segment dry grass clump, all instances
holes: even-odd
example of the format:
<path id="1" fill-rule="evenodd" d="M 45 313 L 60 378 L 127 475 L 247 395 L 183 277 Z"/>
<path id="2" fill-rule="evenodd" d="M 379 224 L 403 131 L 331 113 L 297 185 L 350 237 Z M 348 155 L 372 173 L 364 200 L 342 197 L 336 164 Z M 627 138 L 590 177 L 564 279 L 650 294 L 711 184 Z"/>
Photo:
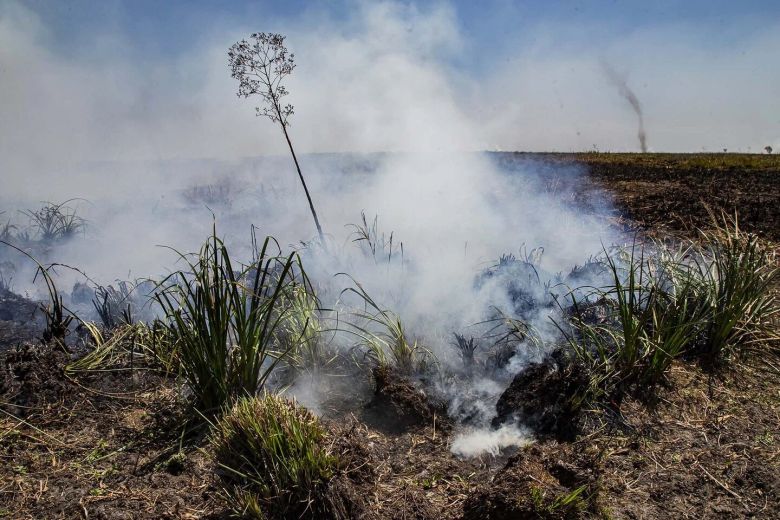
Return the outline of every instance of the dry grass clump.
<path id="1" fill-rule="evenodd" d="M 152 369 L 164 374 L 174 373 L 178 368 L 178 353 L 174 349 L 176 342 L 159 320 L 150 325 L 140 322 L 132 324 L 126 323 L 111 329 L 102 329 L 93 323 L 83 321 L 82 326 L 86 330 L 88 342 L 93 348 L 84 355 L 64 366 L 64 373 L 70 377 L 98 371 L 128 371 Z"/>
<path id="2" fill-rule="evenodd" d="M 217 422 L 212 433 L 212 443 L 217 463 L 223 470 L 228 486 L 226 493 L 230 506 L 236 513 L 249 518 L 318 518 L 329 516 L 328 501 L 323 499 L 326 485 L 335 472 L 337 460 L 325 447 L 325 433 L 318 421 L 308 410 L 277 395 L 267 393 L 261 396 L 240 398 Z"/>

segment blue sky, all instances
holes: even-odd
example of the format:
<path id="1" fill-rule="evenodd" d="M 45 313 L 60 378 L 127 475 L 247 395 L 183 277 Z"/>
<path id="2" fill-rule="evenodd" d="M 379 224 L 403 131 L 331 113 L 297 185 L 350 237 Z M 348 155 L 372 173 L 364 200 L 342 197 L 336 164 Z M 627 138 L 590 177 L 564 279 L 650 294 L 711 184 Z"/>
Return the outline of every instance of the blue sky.
<path id="1" fill-rule="evenodd" d="M 532 43 L 533 28 L 550 24 L 569 26 L 570 31 L 558 35 L 560 45 L 577 45 L 582 42 L 607 41 L 659 25 L 686 23 L 698 28 L 711 39 L 709 43 L 714 47 L 731 44 L 745 34 L 771 25 L 780 19 L 780 2 L 769 0 L 732 1 L 724 0 L 675 0 L 625 1 L 616 0 L 564 1 L 529 0 L 525 1 L 495 0 L 479 1 L 459 0 L 450 2 L 409 2 L 423 11 L 437 5 L 446 4 L 453 7 L 461 30 L 474 49 L 490 54 L 500 54 L 508 43 Z M 229 2 L 214 0 L 72 0 L 61 2 L 46 0 L 25 0 L 21 2 L 37 13 L 49 28 L 53 39 L 63 52 L 90 53 L 96 34 L 111 32 L 123 35 L 131 43 L 132 51 L 144 56 L 182 53 L 209 34 L 214 26 L 224 26 L 239 23 L 265 27 L 269 19 L 281 23 L 303 17 L 325 17 L 337 22 L 347 17 L 359 2 L 352 0 L 320 1 L 288 0 L 236 0 Z M 463 65 L 476 66 L 481 60 L 474 59 Z"/>
<path id="2" fill-rule="evenodd" d="M 59 164 L 64 154 L 77 160 L 119 160 L 141 158 L 237 157 L 285 151 L 275 129 L 254 117 L 252 101 L 238 100 L 225 60 L 228 45 L 256 30 L 287 33 L 289 46 L 297 56 L 298 68 L 290 79 L 291 101 L 296 107 L 294 130 L 300 150 L 312 152 L 460 148 L 544 151 L 636 150 L 638 115 L 605 70 L 612 69 L 640 100 L 651 151 L 761 150 L 768 144 L 780 150 L 780 68 L 774 66 L 780 53 L 780 1 L 669 0 L 639 1 L 447 1 L 425 2 L 338 0 L 332 2 L 177 0 L 0 0 L 0 169 L 23 171 L 32 164 Z"/>

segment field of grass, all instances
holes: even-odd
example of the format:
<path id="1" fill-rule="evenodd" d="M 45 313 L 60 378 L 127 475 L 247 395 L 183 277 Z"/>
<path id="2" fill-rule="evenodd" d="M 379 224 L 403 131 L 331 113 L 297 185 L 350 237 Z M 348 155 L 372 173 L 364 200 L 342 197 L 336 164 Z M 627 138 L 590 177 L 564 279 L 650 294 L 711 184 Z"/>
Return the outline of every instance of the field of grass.
<path id="1" fill-rule="evenodd" d="M 419 518 L 423 519 L 540 518 L 776 518 L 780 511 L 780 311 L 777 236 L 780 160 L 766 154 L 500 154 L 498 160 L 567 162 L 589 170 L 587 189 L 607 190 L 613 197 L 617 217 L 639 231 L 633 246 L 606 250 L 588 266 L 606 275 L 606 285 L 575 287 L 548 300 L 558 309 L 557 336 L 540 336 L 526 325 L 522 311 L 489 319 L 490 335 L 475 339 L 454 333 L 453 348 L 463 367 L 442 364 L 391 309 L 382 308 L 357 281 L 341 294 L 359 302 L 344 312 L 320 308 L 317 292 L 298 253 L 285 253 L 270 237 L 260 243 L 252 233 L 250 258 L 240 261 L 214 231 L 197 253 L 182 253 L 179 270 L 152 284 L 158 315 L 145 321 L 112 314 L 108 289 L 97 287 L 95 304 L 103 324 L 87 323 L 65 306 L 47 265 L 36 264 L 50 295 L 37 311 L 46 319 L 38 341 L 20 335 L 0 357 L 0 518 Z M 469 388 L 485 374 L 506 371 L 505 345 L 511 341 L 537 346 L 546 354 L 510 376 L 493 412 L 492 428 L 474 438 L 484 444 L 510 426 L 523 428 L 524 439 L 468 458 L 453 453 L 453 442 L 477 423 L 436 392 L 447 385 Z M 480 276 L 501 282 L 536 270 L 533 251 L 524 258 L 504 257 Z M 374 262 L 392 247 L 364 217 L 358 242 Z M 35 237 L 6 227 L 6 240 L 23 248 L 36 241 L 68 240 L 70 235 L 49 236 L 43 224 Z M 321 409 L 309 410 L 288 396 L 304 383 L 320 396 Z M 10 317 L 24 301 L 0 286 L 0 310 Z M 67 233 L 77 233 L 86 224 L 67 210 Z M 57 220 L 58 204 L 32 214 Z M 331 349 L 333 337 L 348 338 L 350 349 Z M 129 302 L 129 289 L 114 306 Z M 16 322 L 2 318 L 0 331 Z"/>

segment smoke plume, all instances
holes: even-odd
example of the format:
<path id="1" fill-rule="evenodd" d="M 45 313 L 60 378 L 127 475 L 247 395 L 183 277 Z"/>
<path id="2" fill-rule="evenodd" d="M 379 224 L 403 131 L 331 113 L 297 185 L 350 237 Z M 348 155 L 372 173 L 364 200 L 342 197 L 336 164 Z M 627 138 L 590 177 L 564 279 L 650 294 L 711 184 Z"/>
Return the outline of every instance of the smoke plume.
<path id="1" fill-rule="evenodd" d="M 620 74 L 606 62 L 602 62 L 605 73 L 610 82 L 617 87 L 619 95 L 625 99 L 630 105 L 636 114 L 638 119 L 638 138 L 641 150 L 643 153 L 647 152 L 646 133 L 644 125 L 644 120 L 642 107 L 638 98 L 632 89 L 628 86 L 626 77 Z"/>
<path id="2" fill-rule="evenodd" d="M 194 252 L 211 230 L 213 215 L 219 232 L 237 256 L 247 258 L 250 224 L 258 225 L 260 235 L 274 235 L 285 249 L 298 248 L 324 306 L 349 312 L 343 290 L 353 282 L 337 273 L 348 272 L 382 307 L 397 312 L 411 338 L 430 349 L 444 367 L 461 371 L 462 361 L 453 345 L 453 333 L 478 339 L 484 336 L 479 324 L 499 312 L 521 317 L 541 339 L 555 340 L 556 291 L 563 291 L 573 268 L 622 238 L 603 216 L 610 211 L 609 199 L 598 196 L 589 203 L 603 214 L 582 211 L 582 170 L 471 152 L 488 149 L 582 150 L 596 143 L 615 150 L 632 146 L 623 127 L 600 124 L 620 119 L 601 86 L 596 47 L 569 55 L 560 49 L 528 49 L 497 56 L 478 73 L 457 69 L 457 59 L 475 50 L 458 23 L 454 7 L 444 2 L 425 9 L 394 2 L 358 2 L 346 21 L 324 17 L 242 20 L 231 24 L 207 23 L 213 29 L 179 54 L 138 57 L 125 51 L 135 43 L 122 33 L 96 34 L 92 53 L 64 52 L 43 20 L 20 2 L 0 2 L 0 211 L 22 229 L 30 223 L 21 211 L 76 197 L 86 199 L 72 203 L 88 223 L 82 236 L 49 249 L 41 260 L 61 262 L 81 268 L 100 284 L 162 275 L 175 267 L 176 255 L 161 245 Z M 778 141 L 774 123 L 741 129 L 746 113 L 780 113 L 774 89 L 777 68 L 764 66 L 774 58 L 774 52 L 743 52 L 732 58 L 756 73 L 736 75 L 740 89 L 700 73 L 658 106 L 666 107 L 667 131 L 653 141 L 669 148 L 699 149 L 704 140 L 733 149 Z M 237 99 L 224 52 L 234 42 L 260 29 L 284 33 L 299 65 L 288 86 L 295 113 L 289 129 L 308 181 L 334 254 L 322 256 L 300 244 L 313 238 L 308 214 L 279 129 L 254 117 L 253 104 Z M 497 397 L 521 368 L 545 353 L 531 340 L 514 344 L 502 368 L 457 381 L 441 380 L 426 389 L 446 399 L 451 416 L 471 421 L 457 446 L 463 454 L 472 454 L 484 440 L 491 450 L 526 440 L 520 427 L 487 432 Z M 678 41 L 640 72 L 649 81 L 670 76 L 668 56 L 690 56 L 698 63 L 722 59 L 687 41 Z M 377 215 L 378 235 L 394 239 L 372 252 L 355 243 L 354 228 L 364 210 L 370 223 Z M 326 410 L 323 381 L 299 380 L 291 389 L 313 410 Z M 35 296 L 31 268 L 16 258 L 15 289 Z M 646 151 L 643 116 L 638 99 L 616 74 L 614 82 L 639 116 L 641 146 Z M 777 48 L 779 31 L 757 35 L 745 45 L 754 49 Z M 631 56 L 657 48 L 662 35 L 628 43 Z M 335 335 L 331 347 L 353 353 L 355 337 Z M 57 282 L 67 292 L 80 277 L 61 269 Z M 739 110 L 713 114 L 711 107 L 738 106 Z M 744 104 L 728 103 L 736 90 L 743 92 Z M 576 285 L 598 285 L 598 279 L 580 279 Z M 691 64 L 682 59 L 676 66 L 688 72 Z"/>

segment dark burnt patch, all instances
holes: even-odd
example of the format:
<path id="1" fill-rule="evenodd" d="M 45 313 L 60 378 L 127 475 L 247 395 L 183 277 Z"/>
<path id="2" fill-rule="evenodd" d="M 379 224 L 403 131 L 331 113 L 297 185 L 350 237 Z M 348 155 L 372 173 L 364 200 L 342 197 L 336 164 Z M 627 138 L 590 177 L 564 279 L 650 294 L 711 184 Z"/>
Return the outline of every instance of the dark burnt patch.
<path id="1" fill-rule="evenodd" d="M 464 505 L 464 520 L 505 520 L 526 518 L 565 520 L 574 520 L 592 517 L 599 512 L 599 470 L 592 457 L 577 452 L 572 445 L 562 445 L 555 442 L 547 442 L 527 447 L 509 459 L 503 469 L 499 471 L 491 481 L 479 487 L 466 498 Z"/>
<path id="2" fill-rule="evenodd" d="M 35 340 L 41 336 L 44 326 L 43 316 L 38 311 L 38 304 L 4 288 L 0 287 L 0 352 L 20 343 Z"/>
<path id="3" fill-rule="evenodd" d="M 451 422 L 446 413 L 446 404 L 442 401 L 435 400 L 418 388 L 407 378 L 390 367 L 376 367 L 373 371 L 375 386 L 373 398 L 364 408 L 363 419 L 369 425 L 380 430 L 390 433 L 400 434 L 406 431 L 423 427 L 435 427 L 441 430 L 451 430 Z"/>
<path id="4" fill-rule="evenodd" d="M 58 402 L 66 394 L 73 391 L 73 386 L 66 378 L 63 372 L 63 368 L 70 358 L 63 350 L 55 346 L 41 343 L 23 343 L 11 348 L 0 356 L 0 397 L 11 414 L 24 416 L 27 410 Z"/>
<path id="5" fill-rule="evenodd" d="M 491 421 L 494 428 L 510 422 L 519 422 L 532 428 L 538 437 L 550 437 L 562 440 L 574 440 L 579 430 L 580 410 L 576 403 L 576 397 L 587 384 L 587 376 L 581 366 L 560 350 L 556 350 L 539 363 L 532 363 L 517 375 L 499 399 L 496 405 L 497 416 Z"/>

